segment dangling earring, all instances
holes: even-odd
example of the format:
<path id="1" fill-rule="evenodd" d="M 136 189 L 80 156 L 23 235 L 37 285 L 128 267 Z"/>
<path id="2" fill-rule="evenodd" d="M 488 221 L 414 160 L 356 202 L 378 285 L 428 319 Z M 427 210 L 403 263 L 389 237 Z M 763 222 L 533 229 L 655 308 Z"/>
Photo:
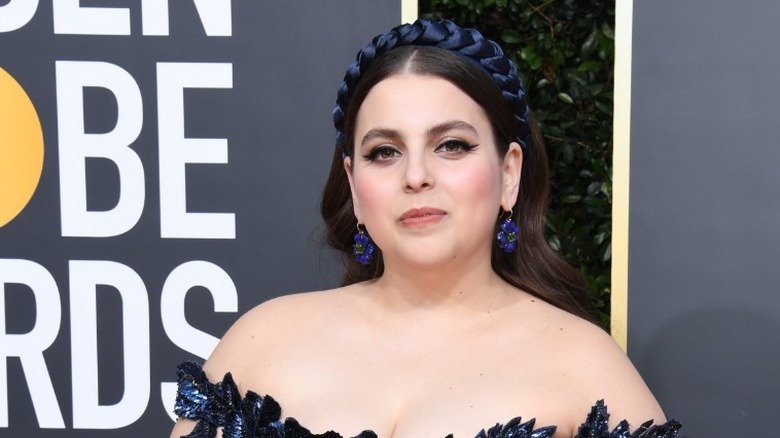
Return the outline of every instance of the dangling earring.
<path id="1" fill-rule="evenodd" d="M 500 230 L 497 234 L 497 239 L 498 239 L 500 248 L 506 253 L 510 253 L 514 251 L 517 245 L 519 228 L 515 222 L 512 219 L 513 210 L 510 209 L 508 217 L 504 220 L 502 222 L 500 226 Z"/>
<path id="2" fill-rule="evenodd" d="M 357 223 L 357 228 L 358 232 L 354 236 L 353 254 L 358 262 L 364 265 L 369 265 L 372 260 L 375 247 L 371 242 L 369 237 L 365 234 L 364 230 L 360 228 L 360 223 Z"/>

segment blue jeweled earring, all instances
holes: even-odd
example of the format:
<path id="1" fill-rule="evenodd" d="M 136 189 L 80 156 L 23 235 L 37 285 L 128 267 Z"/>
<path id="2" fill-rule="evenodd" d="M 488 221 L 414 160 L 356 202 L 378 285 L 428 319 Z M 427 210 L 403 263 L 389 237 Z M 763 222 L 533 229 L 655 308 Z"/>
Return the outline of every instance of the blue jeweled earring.
<path id="1" fill-rule="evenodd" d="M 514 251 L 517 245 L 519 228 L 512 218 L 513 211 L 511 209 L 507 218 L 503 220 L 500 226 L 500 230 L 497 234 L 497 239 L 498 239 L 500 248 L 506 253 L 510 253 Z"/>
<path id="2" fill-rule="evenodd" d="M 375 247 L 371 242 L 369 237 L 365 234 L 364 230 L 360 228 L 359 222 L 357 225 L 358 232 L 354 236 L 353 254 L 358 262 L 364 265 L 369 265 L 372 260 Z"/>

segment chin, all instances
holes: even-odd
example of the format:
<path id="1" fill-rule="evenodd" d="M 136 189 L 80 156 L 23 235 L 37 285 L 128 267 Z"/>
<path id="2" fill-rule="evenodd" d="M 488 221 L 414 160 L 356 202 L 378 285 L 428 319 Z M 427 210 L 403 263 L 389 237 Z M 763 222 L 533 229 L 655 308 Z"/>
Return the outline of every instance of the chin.
<path id="1" fill-rule="evenodd" d="M 433 270 L 450 268 L 463 264 L 467 258 L 463 252 L 453 249 L 438 248 L 438 250 L 432 251 L 430 247 L 414 250 L 410 250 L 400 255 L 393 260 L 396 264 L 407 266 L 418 269 Z M 473 251 L 469 251 L 470 255 L 475 253 Z M 487 257 L 489 258 L 489 252 Z"/>

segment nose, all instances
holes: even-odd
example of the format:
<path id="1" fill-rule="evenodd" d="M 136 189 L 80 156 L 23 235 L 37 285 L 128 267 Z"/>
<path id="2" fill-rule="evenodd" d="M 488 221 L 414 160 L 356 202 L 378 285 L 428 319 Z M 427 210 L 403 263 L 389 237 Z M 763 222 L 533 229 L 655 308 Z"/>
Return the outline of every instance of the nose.
<path id="1" fill-rule="evenodd" d="M 433 186 L 434 179 L 425 152 L 419 153 L 411 153 L 407 154 L 406 166 L 404 176 L 405 191 L 410 192 L 415 192 L 427 189 Z"/>

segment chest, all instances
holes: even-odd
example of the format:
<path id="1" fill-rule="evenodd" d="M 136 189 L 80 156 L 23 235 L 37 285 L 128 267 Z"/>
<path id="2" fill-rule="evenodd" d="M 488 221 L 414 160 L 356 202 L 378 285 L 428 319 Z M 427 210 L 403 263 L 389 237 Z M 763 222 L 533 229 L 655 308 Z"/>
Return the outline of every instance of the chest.
<path id="1" fill-rule="evenodd" d="M 457 438 L 472 438 L 480 431 L 519 416 L 525 421 L 535 417 L 537 427 L 557 424 L 559 432 L 556 436 L 567 436 L 587 412 L 581 408 L 565 375 L 552 371 L 553 358 L 524 353 L 522 349 L 502 351 L 504 346 L 475 346 L 464 340 L 463 345 L 440 345 L 410 353 L 391 345 L 332 345 L 319 351 L 319 347 L 310 345 L 300 351 L 276 355 L 246 383 L 249 388 L 269 393 L 282 405 L 283 417 L 294 417 L 314 432 L 333 430 L 346 436 L 353 436 L 364 430 L 374 430 L 380 438 L 441 437 L 451 433 Z"/>

